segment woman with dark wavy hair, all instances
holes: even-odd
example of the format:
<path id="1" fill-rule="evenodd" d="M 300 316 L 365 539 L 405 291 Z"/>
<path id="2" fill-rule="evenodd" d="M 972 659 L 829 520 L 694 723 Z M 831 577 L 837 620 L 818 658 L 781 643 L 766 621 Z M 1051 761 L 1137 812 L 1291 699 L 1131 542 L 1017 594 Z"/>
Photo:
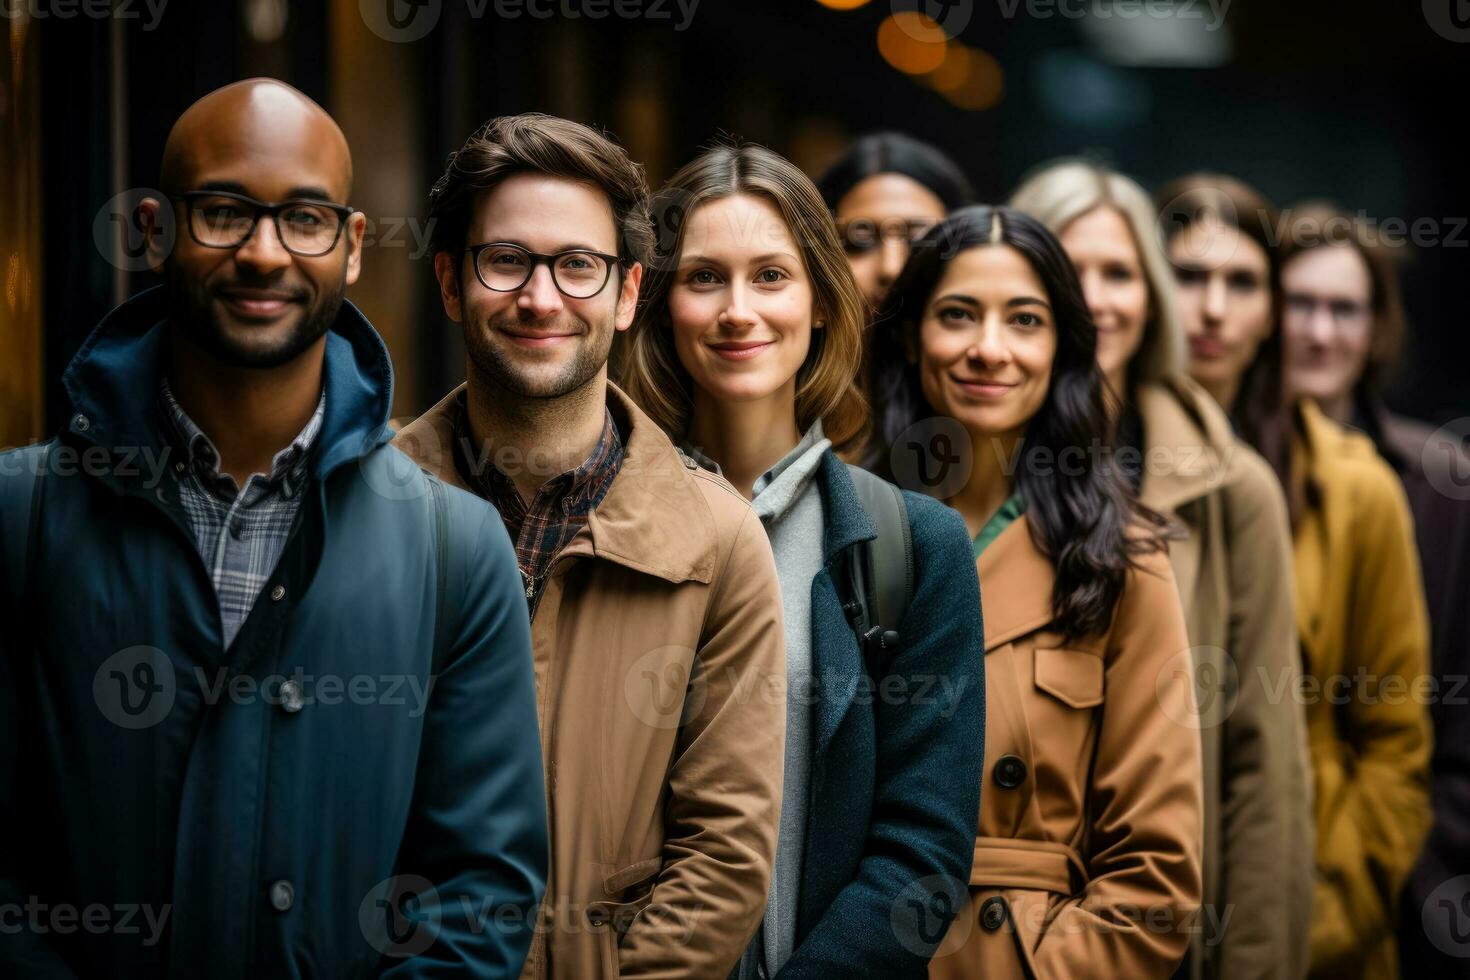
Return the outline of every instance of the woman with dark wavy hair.
<path id="1" fill-rule="evenodd" d="M 931 964 L 931 978 L 1122 976 L 1167 977 L 1182 960 L 1201 895 L 1201 762 L 1191 690 L 1192 664 L 1183 616 L 1158 518 L 1139 506 L 1111 460 L 1096 335 L 1076 274 L 1059 242 L 1033 218 L 1008 208 L 970 207 L 953 213 L 921 238 L 888 298 L 871 338 L 875 404 L 882 406 L 869 462 L 903 481 L 916 474 L 963 516 L 971 534 L 986 611 L 986 769 L 967 901 Z"/>

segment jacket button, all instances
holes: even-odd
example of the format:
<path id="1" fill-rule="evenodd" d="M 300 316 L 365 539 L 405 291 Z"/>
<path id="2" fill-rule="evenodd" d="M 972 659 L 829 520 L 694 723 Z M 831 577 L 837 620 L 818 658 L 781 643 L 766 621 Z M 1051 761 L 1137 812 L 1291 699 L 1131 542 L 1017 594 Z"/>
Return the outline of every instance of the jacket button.
<path id="1" fill-rule="evenodd" d="M 605 925 L 609 922 L 609 916 L 606 910 L 600 907 L 592 907 L 587 910 L 586 916 L 590 924 L 595 927 L 601 927 Z"/>
<path id="2" fill-rule="evenodd" d="M 279 687 L 279 704 L 285 712 L 293 714 L 299 712 L 305 706 L 304 695 L 301 685 L 294 680 L 286 680 Z"/>
<path id="3" fill-rule="evenodd" d="M 285 880 L 278 880 L 270 887 L 270 901 L 274 909 L 281 912 L 289 911 L 294 903 L 294 889 L 290 882 Z"/>
<path id="4" fill-rule="evenodd" d="M 762 953 L 762 958 L 759 959 L 757 965 L 757 976 L 758 980 L 769 980 L 770 974 Z"/>
<path id="5" fill-rule="evenodd" d="M 1005 924 L 1007 917 L 1007 912 L 1005 900 L 999 897 L 992 897 L 982 904 L 979 917 L 981 925 L 987 930 L 992 932 L 999 929 Z"/>
<path id="6" fill-rule="evenodd" d="M 280 601 L 286 596 L 286 590 L 283 585 L 277 584 L 270 590 L 270 597 L 272 601 Z"/>
<path id="7" fill-rule="evenodd" d="M 1008 754 L 998 760 L 993 771 L 996 782 L 1001 786 L 1008 789 L 1017 787 L 1024 781 L 1027 773 L 1026 763 L 1016 755 Z"/>
<path id="8" fill-rule="evenodd" d="M 88 430 L 90 426 L 90 421 L 86 415 L 80 413 L 75 415 L 72 421 L 73 426 L 77 431 L 84 432 Z"/>

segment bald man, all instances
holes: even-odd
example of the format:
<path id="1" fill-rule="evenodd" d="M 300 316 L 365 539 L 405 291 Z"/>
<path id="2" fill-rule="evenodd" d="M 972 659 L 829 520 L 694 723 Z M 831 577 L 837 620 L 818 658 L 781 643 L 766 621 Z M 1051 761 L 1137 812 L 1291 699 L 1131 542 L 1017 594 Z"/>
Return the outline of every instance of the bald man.
<path id="1" fill-rule="evenodd" d="M 547 872 L 546 820 L 528 621 L 512 546 L 495 510 L 471 494 L 443 485 L 390 446 L 391 365 L 382 340 L 342 293 L 359 275 L 365 217 L 348 204 L 353 165 L 342 132 L 317 104 L 283 83 L 256 78 L 212 92 L 185 112 L 168 137 L 160 181 L 168 197 L 143 204 L 151 261 L 166 281 L 121 305 L 99 324 L 64 374 L 71 415 L 57 438 L 0 457 L 0 809 L 0 977 L 515 977 L 523 966 Z"/>

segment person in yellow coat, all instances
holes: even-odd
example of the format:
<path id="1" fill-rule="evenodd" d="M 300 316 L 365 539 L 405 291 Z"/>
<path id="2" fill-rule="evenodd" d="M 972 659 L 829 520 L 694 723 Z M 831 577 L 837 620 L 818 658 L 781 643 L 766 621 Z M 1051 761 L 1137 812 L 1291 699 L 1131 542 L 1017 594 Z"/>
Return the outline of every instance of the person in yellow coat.
<path id="1" fill-rule="evenodd" d="M 985 614 L 985 754 L 975 851 L 958 913 L 930 964 L 930 980 L 1111 977 L 1170 978 L 1186 953 L 1201 897 L 1202 774 L 1189 640 L 1159 516 L 1140 506 L 1106 453 L 1088 458 L 1108 432 L 1095 330 L 1075 273 L 1060 243 L 1035 219 L 1008 208 L 971 207 L 958 210 L 920 237 L 871 334 L 877 440 L 865 462 L 907 484 L 918 484 L 959 511 L 972 535 Z"/>
<path id="2" fill-rule="evenodd" d="M 1169 549 L 1196 660 L 1205 782 L 1204 906 L 1186 965 L 1191 980 L 1299 980 L 1307 969 L 1310 905 L 1314 876 L 1309 776 L 1302 705 L 1297 698 L 1272 696 L 1284 684 L 1295 686 L 1300 667 L 1292 586 L 1292 545 L 1283 490 L 1265 460 L 1234 434 L 1223 409 L 1184 372 L 1185 337 L 1174 297 L 1175 286 L 1148 194 L 1129 177 L 1084 160 L 1064 160 L 1045 166 L 1029 177 L 1013 195 L 1012 205 L 1043 221 L 1059 238 L 1076 268 L 1099 334 L 1098 363 L 1108 381 L 1118 458 L 1145 504 L 1176 521 Z"/>
<path id="3" fill-rule="evenodd" d="M 1176 181 L 1157 194 L 1178 280 L 1180 306 L 1191 342 L 1191 374 L 1230 412 L 1237 428 L 1273 465 L 1286 488 L 1293 526 L 1297 620 L 1305 673 L 1301 688 L 1278 693 L 1305 702 L 1314 786 L 1317 878 L 1313 896 L 1310 977 L 1394 979 L 1399 974 L 1394 936 L 1399 896 L 1429 826 L 1428 625 L 1412 522 L 1402 488 L 1369 439 L 1332 422 L 1309 399 L 1290 404 L 1283 393 L 1283 340 L 1277 327 L 1279 270 L 1275 212 L 1260 194 L 1230 177 L 1199 174 Z"/>

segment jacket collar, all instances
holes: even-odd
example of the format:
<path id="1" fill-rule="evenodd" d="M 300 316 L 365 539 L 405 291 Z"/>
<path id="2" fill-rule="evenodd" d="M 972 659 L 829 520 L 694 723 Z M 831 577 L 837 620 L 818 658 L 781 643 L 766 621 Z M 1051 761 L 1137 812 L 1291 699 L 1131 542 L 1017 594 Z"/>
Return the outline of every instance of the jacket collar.
<path id="1" fill-rule="evenodd" d="M 1047 625 L 1053 620 L 1052 604 L 1055 570 L 1051 561 L 1038 549 L 1033 541 L 1028 516 L 1023 513 L 995 538 L 977 560 L 985 619 L 985 643 L 987 652 Z"/>
<path id="2" fill-rule="evenodd" d="M 1220 487 L 1237 443 L 1227 417 L 1207 392 L 1185 377 L 1138 385 L 1134 393 L 1136 407 L 1143 421 L 1143 479 L 1139 496 L 1144 505 L 1163 514 L 1171 513 L 1184 504 L 1207 495 Z"/>
<path id="3" fill-rule="evenodd" d="M 165 444 L 156 405 L 164 364 L 167 305 L 166 286 L 149 288 L 116 308 L 98 324 L 67 367 L 62 379 L 73 410 L 67 429 L 73 437 L 116 451 L 147 447 L 159 450 Z M 326 405 L 311 473 L 319 480 L 340 465 L 358 459 L 389 440 L 391 433 L 387 426 L 392 400 L 392 371 L 388 353 L 380 337 L 354 305 L 345 300 L 327 336 L 323 374 Z"/>
<path id="4" fill-rule="evenodd" d="M 579 534 L 562 553 L 596 556 L 675 583 L 689 581 L 708 583 L 713 579 L 717 538 L 713 515 L 690 470 L 695 464 L 686 462 L 659 427 L 610 381 L 607 404 L 625 439 L 623 464 L 602 502 L 589 515 L 586 534 Z M 401 429 L 393 444 L 434 476 L 454 486 L 469 491 L 455 465 L 452 444 L 455 417 L 468 385 L 463 383 L 422 416 Z"/>
<path id="5" fill-rule="evenodd" d="M 846 464 L 829 448 L 824 454 L 817 476 L 823 507 L 824 522 L 823 563 L 829 565 L 844 551 L 861 542 L 875 539 L 879 530 L 861 504 Z"/>

